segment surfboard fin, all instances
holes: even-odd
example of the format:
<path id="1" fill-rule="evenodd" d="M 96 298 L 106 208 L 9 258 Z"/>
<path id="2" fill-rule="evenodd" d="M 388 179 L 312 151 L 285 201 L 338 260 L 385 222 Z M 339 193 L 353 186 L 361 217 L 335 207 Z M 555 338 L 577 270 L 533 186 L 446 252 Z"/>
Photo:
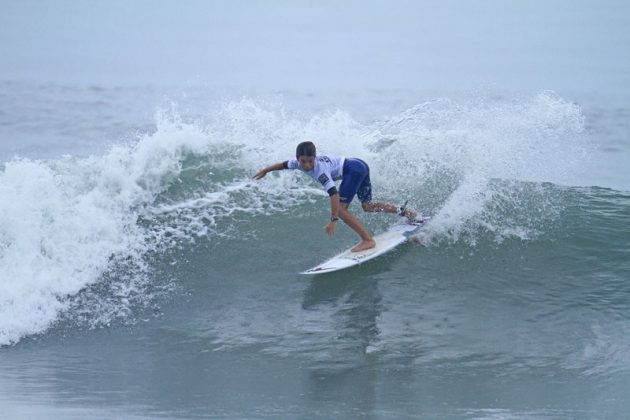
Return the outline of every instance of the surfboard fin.
<path id="1" fill-rule="evenodd" d="M 417 218 L 413 220 L 409 220 L 408 219 L 407 224 L 418 226 L 421 226 L 425 224 L 430 218 L 431 217 L 424 216 L 420 216 L 420 218 Z"/>

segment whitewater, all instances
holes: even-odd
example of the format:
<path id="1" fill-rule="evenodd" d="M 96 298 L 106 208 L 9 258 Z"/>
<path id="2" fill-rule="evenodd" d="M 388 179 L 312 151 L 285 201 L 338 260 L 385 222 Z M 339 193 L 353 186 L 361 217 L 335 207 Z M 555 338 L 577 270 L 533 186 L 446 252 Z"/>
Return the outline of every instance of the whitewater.
<path id="1" fill-rule="evenodd" d="M 442 98 L 414 106 L 389 119 L 363 126 L 341 109 L 301 120 L 285 116 L 283 108 L 266 108 L 248 99 L 223 105 L 206 123 L 183 121 L 179 114 L 157 112 L 155 132 L 138 135 L 138 139 L 112 146 L 104 155 L 39 160 L 16 158 L 4 163 L 0 182 L 3 198 L 1 218 L 3 296 L 1 337 L 3 345 L 15 342 L 25 335 L 43 332 L 71 307 L 73 298 L 82 290 L 99 282 L 112 269 L 123 273 L 124 283 L 109 286 L 118 301 L 115 308 L 102 308 L 109 316 L 126 312 L 125 303 L 142 292 L 136 289 L 146 283 L 148 255 L 167 251 L 180 243 L 203 237 L 209 240 L 216 235 L 243 235 L 233 215 L 273 214 L 291 211 L 305 199 L 314 200 L 319 194 L 317 187 L 288 173 L 262 183 L 253 182 L 250 175 L 263 165 L 291 157 L 296 141 L 313 138 L 321 151 L 365 158 L 372 165 L 377 191 L 385 191 L 385 199 L 401 201 L 408 198 L 414 207 L 435 215 L 430 229 L 423 234 L 425 242 L 456 241 L 461 234 L 474 243 L 480 228 L 491 231 L 498 239 L 514 235 L 524 240 L 554 221 L 561 208 L 544 188 L 526 183 L 540 181 L 568 184 L 586 153 L 586 144 L 578 138 L 583 129 L 583 117 L 578 107 L 546 92 L 517 103 L 493 104 L 460 104 Z M 505 215 L 506 211 L 525 220 L 513 224 Z M 541 200 L 537 209 L 532 208 L 533 200 Z"/>

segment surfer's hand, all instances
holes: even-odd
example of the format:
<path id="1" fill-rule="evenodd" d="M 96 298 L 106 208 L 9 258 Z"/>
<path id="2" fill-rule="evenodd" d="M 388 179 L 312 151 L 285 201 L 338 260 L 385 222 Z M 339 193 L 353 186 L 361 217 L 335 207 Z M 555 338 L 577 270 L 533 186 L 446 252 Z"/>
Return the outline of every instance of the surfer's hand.
<path id="1" fill-rule="evenodd" d="M 266 169 L 262 169 L 255 174 L 254 179 L 258 180 L 262 178 L 266 175 L 267 172 Z"/>
<path id="2" fill-rule="evenodd" d="M 334 222 L 330 221 L 325 227 L 325 231 L 328 236 L 332 236 L 336 228 L 337 222 Z"/>

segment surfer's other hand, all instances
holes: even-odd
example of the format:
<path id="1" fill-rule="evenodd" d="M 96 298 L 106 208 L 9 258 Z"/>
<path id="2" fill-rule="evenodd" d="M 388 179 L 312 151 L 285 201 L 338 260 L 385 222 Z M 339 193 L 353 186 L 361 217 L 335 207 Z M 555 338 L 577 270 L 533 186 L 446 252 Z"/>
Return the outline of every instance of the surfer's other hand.
<path id="1" fill-rule="evenodd" d="M 337 223 L 332 221 L 325 226 L 325 231 L 328 236 L 332 236 L 336 228 Z"/>

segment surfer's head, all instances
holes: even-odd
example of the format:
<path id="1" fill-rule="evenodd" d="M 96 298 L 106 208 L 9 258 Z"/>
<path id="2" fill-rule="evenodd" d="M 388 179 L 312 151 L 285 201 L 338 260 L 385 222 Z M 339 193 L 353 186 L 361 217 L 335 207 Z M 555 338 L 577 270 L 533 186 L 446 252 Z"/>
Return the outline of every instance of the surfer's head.
<path id="1" fill-rule="evenodd" d="M 303 170 L 309 171 L 314 168 L 314 164 L 316 153 L 316 148 L 314 144 L 310 141 L 306 141 L 299 144 L 296 149 L 296 158 L 299 162 L 300 166 Z"/>

